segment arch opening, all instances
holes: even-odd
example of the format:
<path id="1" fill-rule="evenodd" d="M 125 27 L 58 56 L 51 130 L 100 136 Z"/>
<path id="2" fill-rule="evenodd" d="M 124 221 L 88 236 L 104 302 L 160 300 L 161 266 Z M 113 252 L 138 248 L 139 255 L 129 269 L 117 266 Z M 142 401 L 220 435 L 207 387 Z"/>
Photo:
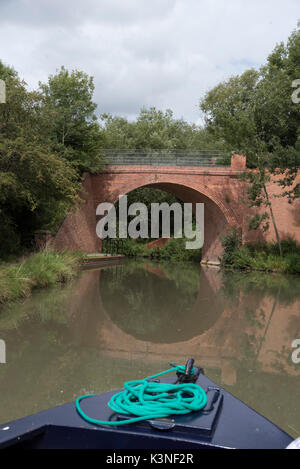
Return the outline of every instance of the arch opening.
<path id="1" fill-rule="evenodd" d="M 118 188 L 111 193 L 111 203 L 116 204 L 121 195 L 128 195 L 137 189 L 146 188 L 162 191 L 166 193 L 171 194 L 183 203 L 192 203 L 194 209 L 197 203 L 204 203 L 204 243 L 202 251 L 202 263 L 218 263 L 223 250 L 221 242 L 221 238 L 230 223 L 232 223 L 232 215 L 220 200 L 206 188 L 194 187 L 190 185 L 180 183 L 166 182 L 162 180 L 157 182 L 143 183 L 138 184 L 135 180 L 128 184 L 120 184 Z"/>

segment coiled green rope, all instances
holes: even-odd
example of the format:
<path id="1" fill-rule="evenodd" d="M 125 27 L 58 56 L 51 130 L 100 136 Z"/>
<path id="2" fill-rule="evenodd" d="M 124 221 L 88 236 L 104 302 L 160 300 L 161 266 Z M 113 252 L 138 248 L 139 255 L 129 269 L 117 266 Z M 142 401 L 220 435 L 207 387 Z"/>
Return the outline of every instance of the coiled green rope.
<path id="1" fill-rule="evenodd" d="M 80 416 L 86 421 L 92 424 L 99 425 L 117 426 L 134 423 L 145 420 L 151 419 L 164 418 L 175 415 L 182 415 L 201 410 L 206 406 L 207 398 L 205 391 L 200 386 L 191 383 L 177 384 L 159 383 L 148 381 L 150 379 L 154 379 L 174 371 L 181 373 L 185 372 L 185 366 L 174 366 L 173 368 L 142 380 L 129 381 L 124 383 L 124 390 L 117 394 L 113 395 L 108 404 L 109 408 L 115 412 L 124 415 L 132 415 L 137 416 L 129 419 L 114 421 L 104 421 L 95 419 L 86 415 L 80 407 L 80 402 L 85 399 L 98 395 L 87 395 L 77 398 L 76 403 L 76 409 Z M 191 374 L 194 374 L 192 369 Z"/>

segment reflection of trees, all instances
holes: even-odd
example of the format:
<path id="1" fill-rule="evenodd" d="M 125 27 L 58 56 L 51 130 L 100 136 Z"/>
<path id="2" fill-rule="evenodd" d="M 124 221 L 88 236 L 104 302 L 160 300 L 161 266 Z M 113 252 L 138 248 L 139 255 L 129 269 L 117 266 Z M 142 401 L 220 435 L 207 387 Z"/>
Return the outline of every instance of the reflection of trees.
<path id="1" fill-rule="evenodd" d="M 172 343 L 184 341 L 200 335 L 205 331 L 212 327 L 222 312 L 222 305 L 213 291 L 206 277 L 201 271 L 200 267 L 192 264 L 153 263 L 147 262 L 128 262 L 114 269 L 108 269 L 102 270 L 100 282 L 100 293 L 104 308 L 113 323 L 126 333 L 138 339 L 155 343 Z"/>
<path id="2" fill-rule="evenodd" d="M 256 272 L 245 273 L 237 272 L 224 272 L 222 281 L 223 285 L 223 291 L 225 295 L 230 301 L 237 301 L 241 292 L 253 298 L 255 297 L 258 304 L 266 296 L 277 298 L 278 295 L 278 302 L 281 304 L 288 305 L 300 298 L 300 280 L 298 276 L 275 274 Z"/>
<path id="3" fill-rule="evenodd" d="M 259 367 L 264 366 L 276 372 L 285 373 L 291 372 L 292 365 L 291 358 L 291 345 L 289 341 L 300 334 L 300 323 L 295 315 L 291 315 L 290 311 L 297 307 L 300 297 L 300 279 L 295 276 L 274 275 L 259 273 L 253 273 L 243 274 L 235 272 L 227 272 L 223 273 L 222 289 L 225 297 L 227 297 L 232 306 L 238 308 L 244 315 L 247 325 L 243 333 L 243 338 L 241 342 L 241 357 L 243 357 L 243 364 L 257 371 Z M 286 346 L 276 342 L 280 336 L 282 343 L 286 341 Z M 280 322 L 280 318 L 286 318 L 283 326 Z M 287 312 L 285 316 L 281 316 L 283 312 Z"/>
<path id="4" fill-rule="evenodd" d="M 66 323 L 67 319 L 65 313 L 65 308 L 66 302 L 72 291 L 73 287 L 73 283 L 72 282 L 66 286 L 59 286 L 51 288 L 47 291 L 36 292 L 29 298 L 20 302 L 10 303 L 0 308 L 0 330 L 9 330 L 16 329 L 28 321 L 61 323 Z"/>
<path id="5" fill-rule="evenodd" d="M 272 358 L 271 364 L 272 368 L 281 374 L 289 375 L 292 369 L 295 373 L 300 374 L 299 364 L 293 363 L 292 358 L 292 354 L 294 350 L 291 346 L 291 343 L 289 347 L 283 346 L 280 351 L 270 351 Z"/>
<path id="6" fill-rule="evenodd" d="M 0 367 L 0 387 L 1 391 L 0 424 L 69 402 L 73 401 L 80 395 L 92 393 L 100 393 L 120 388 L 126 379 L 143 378 L 161 370 L 159 366 L 152 366 L 146 363 L 134 363 L 120 358 L 114 359 L 103 354 L 95 348 L 82 347 L 71 340 L 69 327 L 54 320 L 43 322 L 39 321 L 37 316 L 33 316 L 24 321 L 19 323 L 17 330 L 7 330 L 0 336 L 6 341 L 8 348 L 8 360 L 6 365 Z"/>
<path id="7" fill-rule="evenodd" d="M 128 262 L 120 267 L 113 269 L 106 269 L 101 272 L 100 288 L 101 296 L 105 309 L 114 323 L 126 332 L 135 337 L 145 340 L 157 338 L 157 342 L 173 340 L 180 329 L 185 329 L 187 325 L 186 317 L 192 309 L 198 295 L 200 280 L 200 269 L 195 267 L 194 275 L 190 275 L 182 268 L 179 274 L 179 266 L 174 265 L 172 270 L 168 271 L 163 265 L 160 269 L 164 275 L 159 276 L 145 268 L 145 264 L 136 263 Z"/>

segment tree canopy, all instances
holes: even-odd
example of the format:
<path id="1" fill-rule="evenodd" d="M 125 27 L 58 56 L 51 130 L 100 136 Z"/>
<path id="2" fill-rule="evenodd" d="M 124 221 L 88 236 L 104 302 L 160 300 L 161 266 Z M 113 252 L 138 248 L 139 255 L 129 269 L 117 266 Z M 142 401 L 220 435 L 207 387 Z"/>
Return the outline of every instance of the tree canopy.
<path id="1" fill-rule="evenodd" d="M 95 112 L 97 105 L 93 101 L 94 86 L 93 82 L 93 78 L 81 71 L 74 70 L 70 72 L 62 66 L 61 69 L 54 75 L 50 75 L 46 84 L 40 83 L 40 88 L 42 99 L 42 117 L 47 126 L 49 139 L 55 151 L 57 151 L 73 166 L 81 172 L 86 170 L 91 171 L 97 171 L 100 167 L 99 153 L 101 148 L 102 136 Z"/>
<path id="2" fill-rule="evenodd" d="M 51 229 L 64 214 L 68 207 L 74 203 L 77 198 L 78 187 L 78 175 L 71 165 L 62 159 L 60 154 L 51 146 L 51 142 L 45 130 L 45 123 L 41 116 L 41 106 L 42 96 L 37 92 L 28 92 L 24 83 L 13 69 L 5 66 L 0 61 L 0 78 L 5 80 L 7 93 L 6 104 L 0 104 L 0 222 L 1 226 L 0 235 L 0 255 L 5 255 L 17 251 L 20 245 L 26 244 L 26 239 L 33 234 L 36 229 L 47 228 Z"/>
<path id="3" fill-rule="evenodd" d="M 300 189 L 299 185 L 292 187 L 300 164 L 300 105 L 294 102 L 292 98 L 294 81 L 300 77 L 300 27 L 291 34 L 286 44 L 280 43 L 269 56 L 266 63 L 258 70 L 251 69 L 246 71 L 241 75 L 232 77 L 228 80 L 221 83 L 207 93 L 200 103 L 200 108 L 204 112 L 206 127 L 211 134 L 225 141 L 235 152 L 247 153 L 247 160 L 249 168 L 266 168 L 272 172 L 282 174 L 281 183 L 291 198 L 300 197 Z"/>
<path id="4" fill-rule="evenodd" d="M 288 195 L 291 201 L 296 198 L 300 197 L 300 184 L 294 182 L 300 166 L 300 106 L 292 98 L 294 81 L 300 77 L 300 28 L 298 27 L 291 35 L 286 44 L 280 43 L 269 56 L 266 63 L 258 70 L 251 69 L 220 84 L 208 92 L 200 104 L 200 108 L 204 112 L 207 131 L 218 138 L 222 138 L 231 146 L 232 150 L 247 155 L 247 165 L 257 171 L 246 171 L 242 178 L 249 182 L 248 190 L 249 206 L 264 207 L 268 209 L 265 213 L 256 214 L 250 221 L 249 225 L 250 229 L 256 229 L 262 225 L 264 230 L 268 229 L 271 217 L 279 248 L 281 254 L 281 243 L 267 186 L 271 174 L 281 175 L 277 183 L 283 187 L 282 196 Z"/>
<path id="5" fill-rule="evenodd" d="M 168 109 L 166 111 L 158 110 L 154 107 L 147 108 L 143 107 L 140 112 L 136 120 L 131 122 L 124 117 L 114 116 L 110 114 L 103 114 L 101 118 L 103 134 L 103 142 L 107 148 L 120 149 L 178 149 L 183 150 L 187 149 L 216 150 L 222 150 L 226 148 L 223 140 L 219 139 L 212 135 L 205 129 L 182 119 L 178 119 L 174 117 L 172 110 Z"/>

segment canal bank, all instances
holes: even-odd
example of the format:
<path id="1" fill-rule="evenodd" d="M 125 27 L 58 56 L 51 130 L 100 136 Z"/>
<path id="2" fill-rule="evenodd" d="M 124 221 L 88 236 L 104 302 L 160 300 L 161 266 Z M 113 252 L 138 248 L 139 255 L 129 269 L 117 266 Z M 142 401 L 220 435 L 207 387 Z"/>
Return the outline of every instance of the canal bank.
<path id="1" fill-rule="evenodd" d="M 80 252 L 73 252 L 67 251 L 61 252 L 57 252 L 51 249 L 45 249 L 20 260 L 10 263 L 4 263 L 0 265 L 0 304 L 23 299 L 31 295 L 34 290 L 42 289 L 52 287 L 59 283 L 63 284 L 68 282 L 77 276 L 82 267 L 108 265 L 115 264 L 121 261 L 125 257 L 120 255 L 116 256 L 104 256 L 100 254 L 86 255 Z"/>

